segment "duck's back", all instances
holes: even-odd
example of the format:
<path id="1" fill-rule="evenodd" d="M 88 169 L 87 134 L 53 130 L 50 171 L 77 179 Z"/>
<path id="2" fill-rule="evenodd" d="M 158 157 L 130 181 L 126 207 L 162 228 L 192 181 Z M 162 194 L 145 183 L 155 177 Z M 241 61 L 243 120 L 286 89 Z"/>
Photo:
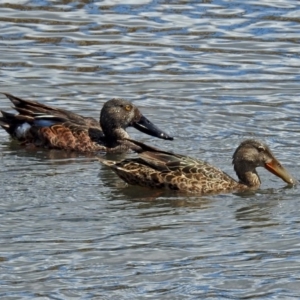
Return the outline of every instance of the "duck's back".
<path id="1" fill-rule="evenodd" d="M 227 174 L 215 167 L 203 161 L 194 159 L 189 157 L 161 151 L 144 151 L 139 154 L 140 158 L 136 159 L 130 159 L 122 161 L 111 166 L 119 176 L 129 184 L 145 186 L 155 188 L 165 188 L 173 190 L 203 194 L 209 194 L 236 190 L 246 188 L 246 186 L 240 184 Z"/>

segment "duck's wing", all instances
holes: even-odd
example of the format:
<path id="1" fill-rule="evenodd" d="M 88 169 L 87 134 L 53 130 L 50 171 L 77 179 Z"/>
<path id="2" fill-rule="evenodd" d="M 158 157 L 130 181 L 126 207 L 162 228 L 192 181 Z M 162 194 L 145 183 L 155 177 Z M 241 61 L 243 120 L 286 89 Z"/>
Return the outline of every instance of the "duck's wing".
<path id="1" fill-rule="evenodd" d="M 208 177 L 212 173 L 224 173 L 218 168 L 213 166 L 205 161 L 167 151 L 162 150 L 145 144 L 131 139 L 126 139 L 136 146 L 131 148 L 138 153 L 140 158 L 147 164 L 153 168 L 162 171 L 176 171 L 188 174 L 192 174 L 201 173 Z"/>
<path id="2" fill-rule="evenodd" d="M 84 125 L 101 129 L 99 122 L 95 119 L 90 117 L 85 117 L 67 110 L 62 109 L 43 104 L 39 102 L 24 99 L 20 98 L 8 93 L 2 93 L 14 104 L 13 108 L 17 111 L 22 115 L 32 116 L 38 114 L 45 115 L 49 115 L 64 118 L 69 120 L 78 124 Z"/>

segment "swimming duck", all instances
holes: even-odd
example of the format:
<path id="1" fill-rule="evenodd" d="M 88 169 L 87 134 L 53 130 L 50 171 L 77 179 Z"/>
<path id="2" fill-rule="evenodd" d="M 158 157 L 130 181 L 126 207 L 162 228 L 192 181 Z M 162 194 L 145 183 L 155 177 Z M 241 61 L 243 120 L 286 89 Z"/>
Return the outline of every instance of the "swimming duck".
<path id="1" fill-rule="evenodd" d="M 295 180 L 274 156 L 267 145 L 259 141 L 251 139 L 247 139 L 240 144 L 234 153 L 232 162 L 239 181 L 237 181 L 219 169 L 206 162 L 189 157 L 160 150 L 136 141 L 131 140 L 137 147 L 135 151 L 139 153 L 139 158 L 126 159 L 119 162 L 111 161 L 99 158 L 100 162 L 108 166 L 123 180 L 129 184 L 161 189 L 164 188 L 173 190 L 203 194 L 211 194 L 238 191 L 243 191 L 249 189 L 258 189 L 261 183 L 259 176 L 256 171 L 256 167 L 263 167 L 280 178 L 288 184 L 295 184 Z"/>
<path id="2" fill-rule="evenodd" d="M 120 99 L 113 99 L 108 101 L 104 104 L 100 114 L 100 124 L 96 119 L 82 116 L 66 110 L 53 107 L 37 102 L 22 99 L 7 93 L 3 93 L 13 104 L 15 109 L 20 114 L 12 114 L 1 110 L 0 125 L 14 138 L 25 144 L 44 147 L 52 149 L 63 149 L 71 151 L 86 152 L 94 152 L 98 151 L 113 152 L 124 152 L 130 149 L 131 143 L 125 138 L 130 138 L 125 128 L 132 126 L 144 133 L 166 140 L 173 140 L 173 138 L 158 128 L 143 115 L 136 106 L 126 100 Z"/>

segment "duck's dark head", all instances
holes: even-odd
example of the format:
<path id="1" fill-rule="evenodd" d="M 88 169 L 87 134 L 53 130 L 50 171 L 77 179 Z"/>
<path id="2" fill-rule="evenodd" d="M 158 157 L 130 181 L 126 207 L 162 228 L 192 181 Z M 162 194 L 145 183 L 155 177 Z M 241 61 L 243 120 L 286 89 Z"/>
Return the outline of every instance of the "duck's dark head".
<path id="1" fill-rule="evenodd" d="M 113 135 L 117 135 L 118 139 L 123 139 L 129 137 L 126 131 L 126 127 L 132 126 L 140 131 L 152 136 L 167 140 L 173 140 L 173 138 L 163 131 L 158 128 L 141 113 L 138 108 L 131 103 L 125 100 L 121 99 L 113 99 L 106 102 L 103 107 L 100 114 L 100 124 L 104 133 L 108 138 Z"/>
<path id="2" fill-rule="evenodd" d="M 260 184 L 259 178 L 255 170 L 258 167 L 263 167 L 275 175 L 279 177 L 284 181 L 289 184 L 295 184 L 295 180 L 283 166 L 271 151 L 267 145 L 259 141 L 251 139 L 249 139 L 242 142 L 236 150 L 233 156 L 233 162 L 234 168 L 240 180 L 244 183 L 251 185 L 260 185 L 255 182 L 252 184 L 246 181 L 252 176 L 252 178 L 254 181 L 256 177 Z"/>

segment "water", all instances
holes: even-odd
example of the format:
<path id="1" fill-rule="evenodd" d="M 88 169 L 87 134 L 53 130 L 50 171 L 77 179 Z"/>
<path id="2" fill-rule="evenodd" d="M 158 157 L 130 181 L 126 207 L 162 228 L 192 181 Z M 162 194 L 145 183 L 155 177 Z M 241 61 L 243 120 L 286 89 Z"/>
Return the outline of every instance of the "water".
<path id="1" fill-rule="evenodd" d="M 177 138 L 172 142 L 158 140 L 129 129 L 132 137 L 156 146 L 207 160 L 234 176 L 231 164 L 231 156 L 236 146 L 245 138 L 256 137 L 266 142 L 280 160 L 296 178 L 300 178 L 298 165 L 300 130 L 298 111 L 300 51 L 299 42 L 300 3 L 292 0 L 278 1 L 151 1 L 147 0 L 105 1 L 59 1 L 0 1 L 0 32 L 0 90 L 97 118 L 104 102 L 113 97 L 122 97 L 132 101 L 155 124 Z M 267 171 L 259 169 L 263 184 L 257 192 L 199 197 L 128 187 L 109 170 L 88 156 L 53 151 L 25 149 L 10 141 L 5 132 L 0 130 L 0 214 L 0 299 L 253 299 L 298 299 L 300 291 L 299 187 L 290 188 Z M 10 110 L 10 102 L 2 95 L 0 109 Z"/>

